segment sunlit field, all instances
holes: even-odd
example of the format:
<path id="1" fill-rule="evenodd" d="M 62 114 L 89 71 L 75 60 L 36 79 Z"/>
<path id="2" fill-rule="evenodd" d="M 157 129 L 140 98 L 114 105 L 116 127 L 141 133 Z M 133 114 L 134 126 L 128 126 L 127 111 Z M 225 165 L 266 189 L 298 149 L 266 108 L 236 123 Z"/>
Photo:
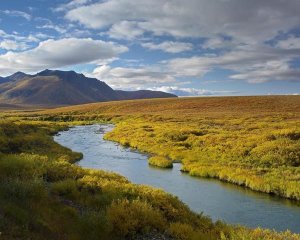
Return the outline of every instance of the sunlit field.
<path id="1" fill-rule="evenodd" d="M 127 179 L 117 174 L 85 169 L 73 164 L 83 156 L 59 145 L 53 141 L 52 135 L 73 125 L 97 122 L 109 122 L 117 125 L 112 132 L 106 134 L 105 138 L 150 154 L 149 164 L 159 167 L 172 167 L 173 160 L 182 162 L 182 170 L 194 176 L 219 179 L 259 191 L 277 195 L 299 201 L 300 195 L 300 96 L 269 96 L 267 97 L 235 97 L 164 99 L 111 102 L 90 104 L 36 111 L 7 111 L 1 113 L 0 130 L 0 233 L 4 239 L 134 239 L 150 232 L 157 236 L 164 236 L 174 239 L 300 239 L 299 235 L 288 232 L 278 233 L 270 230 L 254 229 L 229 225 L 221 222 L 213 223 L 209 217 L 193 213 L 175 197 L 160 190 L 130 183 Z"/>
<path id="2" fill-rule="evenodd" d="M 41 113 L 49 115 L 49 120 L 61 121 L 84 120 L 107 120 L 117 123 L 116 127 L 112 132 L 107 134 L 106 138 L 151 154 L 156 157 L 183 162 L 183 170 L 194 176 L 218 178 L 236 184 L 248 187 L 254 190 L 275 194 L 283 197 L 300 200 L 300 96 L 283 96 L 271 97 L 243 97 L 205 98 L 133 101 L 84 105 L 54 110 Z"/>

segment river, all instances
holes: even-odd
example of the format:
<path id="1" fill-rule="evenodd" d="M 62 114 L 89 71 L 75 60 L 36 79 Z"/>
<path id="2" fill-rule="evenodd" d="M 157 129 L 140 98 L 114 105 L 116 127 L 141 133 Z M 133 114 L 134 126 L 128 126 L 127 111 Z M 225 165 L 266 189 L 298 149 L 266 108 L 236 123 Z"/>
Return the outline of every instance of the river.
<path id="1" fill-rule="evenodd" d="M 248 189 L 216 180 L 191 177 L 187 174 L 180 172 L 180 163 L 175 163 L 173 169 L 162 169 L 150 167 L 147 162 L 148 156 L 137 151 L 125 148 L 119 144 L 109 141 L 103 139 L 103 135 L 113 129 L 113 125 L 105 124 L 94 124 L 96 125 L 77 126 L 61 132 L 53 138 L 56 142 L 75 151 L 83 153 L 83 159 L 77 163 L 84 168 L 101 169 L 116 172 L 128 178 L 131 182 L 139 184 L 145 184 L 160 188 L 176 196 L 190 207 L 193 211 L 210 216 L 214 220 L 221 219 L 228 223 L 245 225 L 251 227 L 260 227 L 274 229 L 278 231 L 289 230 L 300 233 L 300 204 L 296 202 L 278 197 L 262 193 L 258 193 Z"/>

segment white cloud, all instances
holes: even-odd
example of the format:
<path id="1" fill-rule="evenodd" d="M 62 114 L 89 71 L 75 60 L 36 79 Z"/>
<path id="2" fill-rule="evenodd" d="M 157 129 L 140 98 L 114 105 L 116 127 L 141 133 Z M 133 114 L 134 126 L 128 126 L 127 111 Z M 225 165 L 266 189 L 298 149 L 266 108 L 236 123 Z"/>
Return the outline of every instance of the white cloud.
<path id="1" fill-rule="evenodd" d="M 27 43 L 21 42 L 19 43 L 15 41 L 9 40 L 4 40 L 0 42 L 0 48 L 7 50 L 24 50 L 28 48 L 30 47 L 26 44 Z"/>
<path id="2" fill-rule="evenodd" d="M 101 64 L 115 58 L 120 54 L 128 50 L 126 47 L 109 42 L 105 42 L 100 40 L 93 40 L 89 38 L 85 39 L 67 38 L 66 39 L 54 40 L 47 40 L 39 43 L 39 44 L 36 48 L 22 52 L 14 53 L 16 52 L 8 52 L 5 54 L 0 55 L 0 75 L 9 74 L 18 71 L 32 72 L 42 70 L 46 68 L 60 68 L 62 67 L 85 63 L 92 63 Z"/>
<path id="3" fill-rule="evenodd" d="M 177 58 L 164 62 L 166 69 L 177 77 L 194 77 L 199 78 L 211 71 L 217 68 L 220 68 L 230 70 L 237 73 L 231 75 L 231 79 L 239 79 L 254 83 L 255 82 L 263 82 L 275 80 L 280 80 L 284 81 L 288 80 L 299 81 L 300 79 L 299 70 L 293 68 L 288 64 L 291 60 L 300 55 L 300 50 L 276 49 L 270 47 L 257 45 L 255 48 L 247 46 L 243 46 L 239 47 L 235 50 L 219 55 L 213 56 L 198 56 L 190 58 Z"/>
<path id="4" fill-rule="evenodd" d="M 117 39 L 121 39 L 132 40 L 142 35 L 143 35 L 144 32 L 145 31 L 138 27 L 138 23 L 134 21 L 122 21 L 113 25 L 107 33 L 111 38 Z"/>
<path id="5" fill-rule="evenodd" d="M 31 15 L 25 12 L 13 10 L 3 10 L 5 11 L 1 11 L 5 14 L 9 16 L 17 17 L 21 17 L 27 20 L 28 21 L 30 21 L 32 17 L 31 16 Z"/>
<path id="6" fill-rule="evenodd" d="M 153 50 L 160 50 L 171 53 L 177 53 L 181 52 L 188 51 L 192 50 L 193 46 L 191 43 L 177 42 L 170 41 L 166 41 L 159 44 L 151 43 L 142 43 L 141 45 L 145 48 L 147 48 Z"/>
<path id="7" fill-rule="evenodd" d="M 168 84 L 174 83 L 178 86 L 176 79 L 183 78 L 190 78 L 199 79 L 209 72 L 217 68 L 225 69 L 232 71 L 229 77 L 234 80 L 239 80 L 246 81 L 250 83 L 257 83 L 271 81 L 300 81 L 300 70 L 294 69 L 288 63 L 295 57 L 300 55 L 300 50 L 281 49 L 258 45 L 257 44 L 254 50 L 252 45 L 251 47 L 243 45 L 232 51 L 228 51 L 219 55 L 197 56 L 186 58 L 179 58 L 163 61 L 158 64 L 150 66 L 143 66 L 127 68 L 112 68 L 108 66 L 101 66 L 95 69 L 91 75 L 105 81 L 109 84 L 116 88 L 144 88 L 148 86 L 150 88 L 156 87 L 156 88 L 164 86 Z M 173 87 L 174 93 L 178 95 L 182 91 L 181 96 L 188 89 Z M 204 94 L 209 95 L 209 92 L 192 90 L 195 91 L 188 94 L 202 95 Z M 228 94 L 225 92 L 220 92 L 220 94 Z M 218 94 L 217 91 L 211 94 Z"/>
<path id="8" fill-rule="evenodd" d="M 65 11 L 81 6 L 90 2 L 92 1 L 90 0 L 74 0 L 70 1 L 70 2 L 66 4 L 62 4 L 57 7 L 58 8 L 52 9 L 56 12 L 61 12 Z"/>
<path id="9" fill-rule="evenodd" d="M 239 93 L 235 91 L 220 91 L 203 89 L 191 88 L 183 88 L 176 86 L 160 86 L 162 87 L 150 88 L 148 89 L 150 90 L 161 91 L 170 93 L 174 94 L 178 96 L 203 96 L 220 95 L 218 96 L 225 95 L 231 95 Z"/>
<path id="10" fill-rule="evenodd" d="M 172 93 L 178 96 L 198 96 L 221 95 L 229 95 L 236 94 L 239 92 L 231 91 L 216 91 L 204 89 L 191 88 L 185 87 L 180 87 L 183 83 L 178 81 L 173 77 L 171 73 L 163 71 L 156 66 L 152 66 L 135 68 L 127 68 L 119 67 L 113 68 L 107 65 L 104 65 L 96 67 L 92 73 L 85 73 L 86 76 L 93 77 L 105 82 L 115 89 L 124 89 L 128 90 L 145 89 L 157 91 L 161 91 L 165 92 Z"/>
<path id="11" fill-rule="evenodd" d="M 105 82 L 111 86 L 118 89 L 129 89 L 144 88 L 152 86 L 175 82 L 174 78 L 168 74 L 154 67 L 132 68 L 126 68 L 120 67 L 112 68 L 106 65 L 102 65 L 94 69 L 92 73 L 86 75 L 97 78 Z"/>
<path id="12" fill-rule="evenodd" d="M 22 41 L 23 43 L 38 42 L 42 39 L 50 38 L 51 36 L 38 32 L 33 35 L 34 34 L 30 34 L 26 36 L 23 36 L 18 33 L 19 32 L 14 32 L 11 34 L 7 33 L 4 31 L 0 29 L 0 37 L 7 40 L 7 39 L 16 41 L 19 45 Z"/>
<path id="13" fill-rule="evenodd" d="M 86 6 L 80 6 L 67 12 L 66 17 L 69 20 L 78 22 L 90 28 L 103 29 L 118 24 L 123 21 L 136 21 L 139 29 L 143 29 L 156 35 L 162 35 L 166 34 L 178 37 L 211 37 L 221 35 L 225 35 L 230 36 L 242 42 L 251 43 L 263 42 L 274 37 L 280 32 L 286 32 L 298 26 L 300 19 L 299 11 L 300 7 L 300 1 L 296 0 L 289 0 L 288 5 L 285 1 L 279 0 L 268 0 L 264 1 L 258 0 L 247 1 L 235 0 L 189 0 L 185 1 L 179 0 L 154 0 L 150 1 L 146 0 L 135 1 L 129 0 L 108 0 L 103 2 L 93 3 Z"/>
<path id="14" fill-rule="evenodd" d="M 33 37 L 36 37 L 34 38 L 38 39 L 39 42 L 39 39 L 48 39 L 53 37 L 51 36 L 50 35 L 38 32 L 34 34 Z"/>
<path id="15" fill-rule="evenodd" d="M 141 43 L 143 47 L 153 50 L 161 50 L 166 52 L 177 53 L 190 50 L 194 47 L 183 40 L 187 38 L 203 38 L 207 40 L 200 47 L 206 51 L 215 50 L 213 55 L 198 55 L 193 57 L 172 59 L 162 62 L 160 70 L 163 75 L 173 78 L 187 77 L 200 78 L 206 74 L 218 68 L 232 71 L 229 77 L 236 80 L 248 81 L 253 83 L 271 81 L 299 81 L 299 71 L 291 66 L 291 62 L 300 56 L 299 44 L 299 38 L 293 37 L 279 42 L 273 47 L 266 45 L 267 40 L 274 40 L 276 36 L 287 34 L 292 30 L 299 26 L 300 18 L 299 12 L 300 6 L 300 0 L 289 0 L 288 4 L 281 0 L 254 0 L 250 1 L 232 0 L 154 0 L 150 1 L 144 0 L 137 1 L 125 0 L 108 0 L 95 3 L 91 2 L 74 8 L 68 11 L 65 16 L 70 21 L 79 23 L 89 28 L 105 31 L 111 38 L 132 40 L 146 37 L 155 38 L 163 35 L 173 37 L 174 41 L 166 41 L 158 44 L 150 41 Z M 121 80 L 125 82 L 126 77 Z M 118 79 L 111 76 L 111 79 Z"/>
<path id="16" fill-rule="evenodd" d="M 286 62 L 280 61 L 268 61 L 266 63 L 256 67 L 249 71 L 245 71 L 241 73 L 232 75 L 231 78 L 234 79 L 245 80 L 251 83 L 257 83 L 266 82 L 272 80 L 283 80 L 296 81 L 300 81 L 300 69 L 294 69 L 290 68 L 288 64 Z"/>
<path id="17" fill-rule="evenodd" d="M 67 32 L 67 29 L 61 26 L 50 23 L 46 23 L 48 24 L 45 24 L 41 26 L 37 26 L 37 28 L 42 29 L 51 29 L 57 31 L 57 32 L 62 34 Z"/>

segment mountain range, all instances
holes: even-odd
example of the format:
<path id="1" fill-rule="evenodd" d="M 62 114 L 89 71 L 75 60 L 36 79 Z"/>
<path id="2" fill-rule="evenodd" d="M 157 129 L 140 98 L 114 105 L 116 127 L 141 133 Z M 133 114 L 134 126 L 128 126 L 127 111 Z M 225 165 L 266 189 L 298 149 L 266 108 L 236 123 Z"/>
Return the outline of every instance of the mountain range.
<path id="1" fill-rule="evenodd" d="M 90 78 L 72 71 L 49 70 L 47 69 L 34 75 L 30 75 L 22 72 L 17 72 L 7 77 L 0 77 L 0 104 L 19 104 L 28 105 L 51 106 L 57 106 L 81 104 L 87 103 L 108 101 L 138 99 L 153 98 L 163 98 L 178 97 L 175 95 L 159 91 L 142 90 L 134 91 L 130 91 L 114 90 L 104 82 L 94 78 Z"/>

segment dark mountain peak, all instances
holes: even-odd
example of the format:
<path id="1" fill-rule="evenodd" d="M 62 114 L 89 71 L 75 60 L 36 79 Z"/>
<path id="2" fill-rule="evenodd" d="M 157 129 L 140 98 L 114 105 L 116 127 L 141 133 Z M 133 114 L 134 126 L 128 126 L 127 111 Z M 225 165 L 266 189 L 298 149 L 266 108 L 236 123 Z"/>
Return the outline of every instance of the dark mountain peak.
<path id="1" fill-rule="evenodd" d="M 55 70 L 51 70 L 47 69 L 45 70 L 38 73 L 37 72 L 37 76 L 56 76 L 63 80 L 69 80 L 82 79 L 86 77 L 82 74 L 77 73 L 74 71 L 69 71 Z"/>
<path id="2" fill-rule="evenodd" d="M 36 74 L 36 75 L 41 76 L 45 76 L 52 75 L 50 74 L 54 71 L 47 69 L 46 69 L 42 71 Z"/>
<path id="3" fill-rule="evenodd" d="M 54 70 L 46 69 L 42 71 L 36 74 L 36 75 L 41 76 L 51 76 L 55 75 L 58 76 L 69 73 L 73 73 L 73 74 L 76 72 L 72 71 L 68 71 Z"/>
<path id="4" fill-rule="evenodd" d="M 19 71 L 5 78 L 11 81 L 15 81 L 20 80 L 26 77 L 31 76 L 27 74 Z"/>
<path id="5" fill-rule="evenodd" d="M 19 71 L 17 71 L 17 72 L 11 75 L 11 76 L 24 75 L 28 75 L 26 73 Z"/>

